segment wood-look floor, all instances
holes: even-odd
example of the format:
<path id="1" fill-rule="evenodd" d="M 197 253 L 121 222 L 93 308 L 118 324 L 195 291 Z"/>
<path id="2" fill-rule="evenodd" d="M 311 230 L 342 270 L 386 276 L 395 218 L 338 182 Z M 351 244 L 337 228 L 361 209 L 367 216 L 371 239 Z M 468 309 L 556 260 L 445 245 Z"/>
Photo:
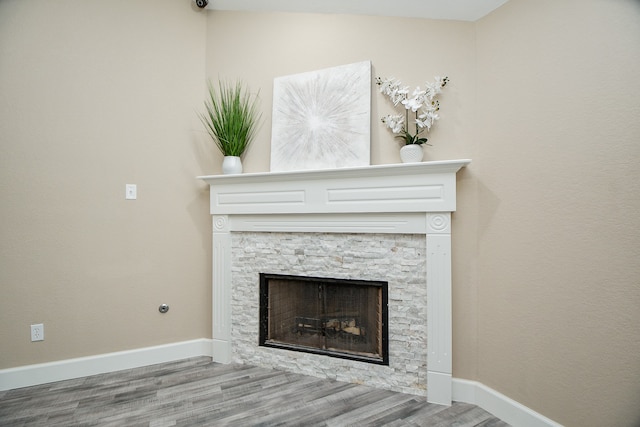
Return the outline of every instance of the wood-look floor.
<path id="1" fill-rule="evenodd" d="M 244 365 L 211 363 L 210 358 L 195 358 L 181 361 L 0 392 L 0 426 L 148 426 L 152 427 L 175 426 L 455 426 L 500 427 L 508 425 L 475 405 L 456 403 L 449 407 L 427 403 L 425 398 L 368 387 Z"/>

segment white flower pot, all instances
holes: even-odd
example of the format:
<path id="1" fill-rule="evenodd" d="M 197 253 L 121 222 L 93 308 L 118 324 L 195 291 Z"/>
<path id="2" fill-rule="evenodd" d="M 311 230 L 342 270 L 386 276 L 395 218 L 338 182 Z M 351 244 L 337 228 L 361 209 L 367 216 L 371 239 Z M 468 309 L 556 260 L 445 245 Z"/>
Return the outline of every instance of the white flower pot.
<path id="1" fill-rule="evenodd" d="M 410 144 L 408 145 L 404 145 L 400 150 L 400 156 L 403 163 L 408 163 L 421 162 L 423 158 L 423 149 L 422 145 L 416 144 Z"/>
<path id="2" fill-rule="evenodd" d="M 226 175 L 227 174 L 242 174 L 243 169 L 240 157 L 234 156 L 225 156 L 223 160 L 222 167 L 222 173 Z"/>

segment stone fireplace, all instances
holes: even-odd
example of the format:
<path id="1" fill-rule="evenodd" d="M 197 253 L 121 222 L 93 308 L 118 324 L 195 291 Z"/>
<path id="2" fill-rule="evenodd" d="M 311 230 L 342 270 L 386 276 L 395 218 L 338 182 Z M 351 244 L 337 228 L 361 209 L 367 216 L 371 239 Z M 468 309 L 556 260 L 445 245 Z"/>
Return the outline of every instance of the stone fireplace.
<path id="1" fill-rule="evenodd" d="M 456 205 L 456 172 L 470 160 L 456 160 L 324 170 L 241 174 L 200 177 L 210 185 L 213 222 L 213 359 L 221 363 L 248 363 L 426 396 L 431 403 L 451 404 L 451 215 Z M 274 336 L 270 336 L 269 321 L 265 322 L 262 278 L 293 278 L 293 282 L 279 290 L 306 298 L 313 293 L 320 298 L 315 304 L 319 309 L 304 309 L 272 320 Z M 371 282 L 386 290 L 361 291 L 356 287 Z M 338 290 L 337 283 L 353 285 L 351 290 Z M 385 307 L 384 317 L 373 309 Z M 302 343 L 288 343 L 296 335 Z M 380 338 L 370 338 L 375 332 Z M 359 297 L 369 305 L 357 301 Z"/>

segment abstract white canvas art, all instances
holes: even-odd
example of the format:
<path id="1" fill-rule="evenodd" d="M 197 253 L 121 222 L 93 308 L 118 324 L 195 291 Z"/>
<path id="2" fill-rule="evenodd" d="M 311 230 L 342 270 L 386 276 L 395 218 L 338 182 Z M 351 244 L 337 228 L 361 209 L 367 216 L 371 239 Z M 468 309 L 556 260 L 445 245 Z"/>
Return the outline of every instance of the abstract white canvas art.
<path id="1" fill-rule="evenodd" d="M 370 164 L 371 79 L 371 64 L 369 60 L 357 63 L 310 72 L 275 78 L 274 81 L 271 153 L 271 171 L 281 171 L 336 168 L 366 166 Z"/>

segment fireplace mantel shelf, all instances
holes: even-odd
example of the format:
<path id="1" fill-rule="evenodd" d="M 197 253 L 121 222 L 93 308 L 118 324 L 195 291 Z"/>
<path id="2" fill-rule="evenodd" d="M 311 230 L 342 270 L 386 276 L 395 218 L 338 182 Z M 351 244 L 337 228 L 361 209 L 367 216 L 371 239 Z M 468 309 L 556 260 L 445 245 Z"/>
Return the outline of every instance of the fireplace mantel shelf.
<path id="1" fill-rule="evenodd" d="M 211 215 L 244 214 L 293 214 L 338 213 L 415 212 L 455 212 L 456 173 L 471 162 L 467 159 L 402 164 L 380 165 L 352 168 L 283 172 L 249 173 L 236 175 L 216 175 L 199 177 L 211 186 Z"/>
<path id="2" fill-rule="evenodd" d="M 451 306 L 451 213 L 456 210 L 456 173 L 472 161 L 467 159 L 402 164 L 380 165 L 355 168 L 278 172 L 253 173 L 197 177 L 210 185 L 210 211 L 213 218 L 213 275 L 212 280 L 213 312 L 212 327 L 214 360 L 221 363 L 230 363 L 233 359 L 231 292 L 234 288 L 231 262 L 232 234 L 238 232 L 330 233 L 376 233 L 421 234 L 426 238 L 426 291 L 427 361 L 427 400 L 434 403 L 451 404 L 452 345 Z M 390 354 L 391 364 L 395 355 Z"/>
<path id="3" fill-rule="evenodd" d="M 273 182 L 292 180 L 345 179 L 356 177 L 365 177 L 387 175 L 395 175 L 404 176 L 419 173 L 455 173 L 470 163 L 471 159 L 461 159 L 457 160 L 450 160 L 394 164 L 376 165 L 348 168 L 291 171 L 248 173 L 229 175 L 210 175 L 197 177 L 212 185 L 220 183 L 258 183 L 266 181 Z"/>

